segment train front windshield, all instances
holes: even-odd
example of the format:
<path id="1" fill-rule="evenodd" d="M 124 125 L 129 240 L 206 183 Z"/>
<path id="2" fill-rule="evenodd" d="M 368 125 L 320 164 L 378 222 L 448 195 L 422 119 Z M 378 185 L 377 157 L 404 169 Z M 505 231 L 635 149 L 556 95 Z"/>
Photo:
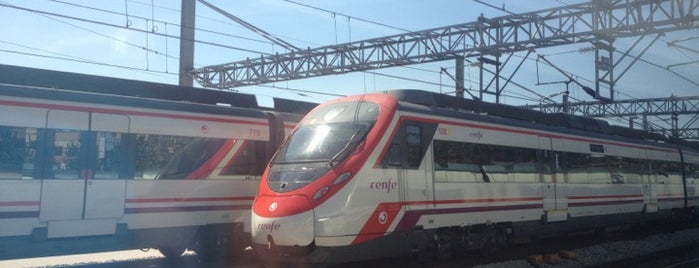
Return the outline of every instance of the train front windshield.
<path id="1" fill-rule="evenodd" d="M 311 113 L 300 123 L 298 128 L 289 138 L 274 158 L 268 176 L 268 182 L 273 191 L 285 192 L 297 189 L 313 181 L 327 172 L 334 166 L 343 161 L 364 139 L 373 126 L 378 117 L 379 108 L 377 104 L 363 101 L 337 103 L 323 107 Z"/>

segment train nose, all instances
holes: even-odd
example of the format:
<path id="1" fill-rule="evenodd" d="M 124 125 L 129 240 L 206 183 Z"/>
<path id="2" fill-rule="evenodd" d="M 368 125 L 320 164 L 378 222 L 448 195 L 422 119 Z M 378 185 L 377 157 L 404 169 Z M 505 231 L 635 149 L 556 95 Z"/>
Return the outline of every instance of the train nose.
<path id="1" fill-rule="evenodd" d="M 266 196 L 262 195 L 257 198 L 253 207 L 252 230 L 253 241 L 255 244 L 281 246 L 308 246 L 314 241 L 314 214 L 311 208 L 310 200 L 304 196 L 295 195 L 293 196 Z"/>

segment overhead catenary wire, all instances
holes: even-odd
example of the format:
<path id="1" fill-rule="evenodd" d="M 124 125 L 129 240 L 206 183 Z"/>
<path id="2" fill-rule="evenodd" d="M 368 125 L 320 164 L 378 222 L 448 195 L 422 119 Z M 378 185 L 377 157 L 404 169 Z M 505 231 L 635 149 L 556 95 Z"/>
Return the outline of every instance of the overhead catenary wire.
<path id="1" fill-rule="evenodd" d="M 103 9 L 91 6 L 84 5 L 73 3 L 68 2 L 60 0 L 46 0 L 64 5 L 76 7 L 88 10 L 96 11 L 108 14 L 116 15 L 120 16 L 124 16 L 128 18 L 134 18 L 144 20 L 148 18 L 132 14 L 128 14 L 128 12 L 119 12 L 111 10 Z M 269 41 L 252 38 L 215 31 L 202 28 L 195 27 L 194 29 L 197 31 L 209 33 L 217 35 L 239 39 L 249 41 L 267 44 L 272 45 L 273 43 Z M 179 27 L 183 27 L 178 23 L 168 21 L 151 18 L 151 21 L 159 23 L 166 25 L 171 25 Z M 169 10 L 175 12 L 180 12 L 180 10 L 170 9 L 157 5 L 153 5 L 153 7 Z M 139 2 L 131 0 L 124 0 L 129 1 L 139 3 Z"/>
<path id="2" fill-rule="evenodd" d="M 671 69 L 649 61 L 639 57 L 632 55 L 628 55 L 631 57 L 636 59 L 640 61 L 669 72 L 678 77 L 698 87 L 699 87 L 699 82 L 694 81 L 683 75 Z M 616 50 L 613 51 L 622 54 L 624 53 L 615 49 Z"/>
<path id="3" fill-rule="evenodd" d="M 335 97 L 343 97 L 347 95 L 333 93 L 316 91 L 307 90 L 292 88 L 287 86 L 283 87 L 278 86 L 274 85 L 255 85 L 259 87 L 264 87 L 278 89 L 286 90 L 298 93 L 300 93 L 299 95 L 308 97 L 307 96 L 309 95 L 300 95 L 303 94 L 313 94 L 330 96 Z"/>
<path id="4" fill-rule="evenodd" d="M 171 75 L 178 75 L 176 74 L 153 70 L 148 70 L 140 68 L 114 64 L 100 62 L 77 58 L 70 56 L 54 56 L 18 51 L 7 50 L 5 49 L 0 49 L 0 52 L 16 54 L 20 55 L 37 57 L 51 59 L 76 62 L 89 64 L 117 68 L 136 71 L 144 71 L 145 73 L 154 74 L 158 73 L 162 74 Z M 171 77 L 159 76 L 162 78 L 173 79 L 177 80 L 177 77 Z"/>
<path id="5" fill-rule="evenodd" d="M 77 4 L 59 0 L 46 0 L 58 3 L 106 13 L 116 15 L 124 16 L 128 18 L 136 18 L 144 20 L 150 19 L 144 17 L 131 14 L 127 12 L 118 12 L 85 5 Z M 202 32 L 249 41 L 254 42 L 274 45 L 275 43 L 269 41 L 237 35 L 220 32 L 202 28 L 195 28 L 196 31 Z M 151 2 L 151 4 L 134 0 L 125 0 L 125 1 L 137 3 L 152 8 L 152 12 L 154 12 L 155 8 L 166 10 L 173 12 L 181 12 L 181 10 L 157 5 Z M 244 27 L 239 24 L 235 24 L 204 16 L 197 15 L 197 17 L 242 28 Z M 160 23 L 173 25 L 178 27 L 182 27 L 180 24 L 172 22 L 160 20 L 156 20 L 152 14 L 152 21 Z M 319 46 L 321 44 L 315 44 L 311 42 L 286 37 L 284 38 L 288 39 L 311 44 Z M 266 53 L 254 52 L 258 54 L 268 55 L 272 53 Z M 131 24 L 132 23 L 127 23 L 127 29 Z M 276 35 L 270 35 L 271 36 L 278 38 Z M 225 48 L 231 48 L 230 46 Z"/>
<path id="6" fill-rule="evenodd" d="M 354 18 L 357 20 L 364 20 L 352 16 L 346 15 L 348 19 L 349 22 L 350 18 Z M 127 14 L 132 17 L 130 18 L 135 18 L 134 14 Z M 297 2 L 291 1 L 285 1 L 287 2 L 299 4 Z M 153 15 L 151 15 L 151 21 L 155 21 Z M 138 1 L 128 0 L 126 1 L 134 2 L 138 3 Z M 402 66 L 405 68 L 410 68 L 412 69 L 414 67 Z M 401 29 L 396 27 L 392 27 L 390 28 L 395 28 L 400 30 L 404 30 L 405 29 Z M 151 6 L 155 6 L 153 4 L 153 1 L 150 1 Z M 259 54 L 263 54 L 265 53 L 255 52 L 254 53 Z M 381 25 L 382 23 L 371 22 L 371 23 L 375 23 Z M 337 14 L 342 15 L 344 15 L 345 14 L 339 13 Z M 164 36 L 168 36 L 166 32 Z M 323 9 L 318 9 L 321 10 L 326 11 Z M 57 1 L 55 0 L 49 0 L 52 1 Z M 303 4 L 301 5 L 308 6 L 304 4 Z M 436 73 L 435 71 L 431 71 L 431 72 L 435 72 Z M 405 31 L 409 31 L 407 30 L 405 30 Z M 270 43 L 268 42 L 267 42 L 268 44 Z M 330 12 L 332 12 L 331 10 Z M 337 13 L 336 11 L 335 13 Z M 349 30 L 351 30 L 350 28 Z M 175 36 L 174 38 L 176 38 Z M 349 28 L 349 25 L 348 26 Z"/>
<path id="7" fill-rule="evenodd" d="M 350 43 L 352 39 L 351 34 L 351 29 L 349 24 L 351 19 L 384 27 L 391 29 L 400 31 L 405 32 L 411 32 L 410 30 L 393 26 L 386 24 L 367 19 L 361 18 L 347 14 L 318 7 L 302 3 L 297 2 L 292 0 L 283 0 L 283 1 L 300 6 L 311 9 L 327 13 L 329 13 L 334 21 L 335 35 L 335 42 L 338 43 L 337 30 L 337 25 L 336 16 L 343 16 L 347 18 L 348 26 L 348 32 Z M 437 73 L 441 73 L 437 71 L 423 69 L 409 66 L 400 66 L 403 68 L 418 70 L 428 72 Z M 390 76 L 379 73 L 367 71 L 361 71 L 368 73 L 376 75 L 389 77 Z M 402 78 L 409 81 L 413 78 Z M 435 84 L 440 85 L 437 83 L 427 83 L 431 84 Z M 395 78 L 401 79 L 397 77 L 392 77 Z"/>
<path id="8" fill-rule="evenodd" d="M 27 8 L 11 5 L 0 1 L 0 6 L 9 7 L 49 17 L 56 17 L 63 18 L 101 25 L 130 30 L 148 34 L 152 33 L 157 35 L 174 38 L 179 38 L 176 36 L 172 36 L 165 33 L 156 33 L 152 30 L 143 30 L 135 28 L 127 27 L 132 25 L 124 26 L 113 24 L 71 16 Z M 84 63 L 94 64 L 132 70 L 148 71 L 152 71 L 148 66 L 144 69 L 112 64 L 101 64 L 97 62 L 70 56 L 63 55 L 63 57 L 49 56 L 44 57 L 60 60 L 65 60 Z M 130 18 L 135 18 L 147 20 L 151 20 L 151 18 L 139 17 L 132 14 L 115 12 L 82 5 L 73 4 L 58 0 L 50 0 L 58 3 L 71 5 L 82 8 L 90 9 L 102 12 L 127 16 Z M 387 75 L 379 73 L 372 73 L 375 75 L 395 78 L 397 79 L 410 80 L 414 82 L 420 82 L 420 80 L 403 77 Z M 129 45 L 157 54 L 164 54 L 159 52 L 137 44 L 129 43 Z M 6 51 L 4 52 L 29 55 L 38 57 L 42 57 L 42 55 L 31 53 L 25 53 L 14 51 Z M 70 23 L 62 22 L 71 26 L 85 29 L 95 34 L 103 35 L 97 32 Z M 259 51 L 252 51 L 226 46 L 222 46 L 224 47 L 262 54 L 267 54 Z M 177 59 L 177 57 L 166 55 L 168 58 Z M 406 67 L 411 69 L 420 70 L 419 68 L 411 67 Z M 116 41 L 122 42 L 122 40 L 111 38 Z"/>
<path id="9" fill-rule="evenodd" d="M 691 37 L 675 40 L 668 42 L 669 43 L 675 44 L 676 43 L 689 41 L 699 39 L 699 36 L 694 36 L 696 37 Z"/>
<path id="10" fill-rule="evenodd" d="M 105 23 L 102 22 L 84 19 L 58 14 L 42 11 L 20 8 L 27 11 L 34 12 L 51 16 L 56 16 L 63 17 L 71 19 L 75 19 L 86 22 L 96 23 L 109 26 L 123 28 L 122 26 Z M 410 30 L 403 29 L 372 21 L 355 17 L 340 13 L 336 13 L 345 16 L 349 18 L 354 18 L 358 20 L 376 24 L 387 27 L 404 31 L 408 31 Z M 416 82 L 418 81 L 417 79 L 395 76 L 387 75 L 379 73 L 371 72 L 375 75 L 394 78 L 399 79 Z M 133 30 L 143 32 L 147 34 L 154 32 L 151 30 L 143 30 L 131 28 L 126 29 Z M 318 9 L 327 12 L 333 12 L 326 10 L 317 8 L 304 4 L 300 5 L 308 7 Z M 93 9 L 105 12 L 105 11 L 98 9 L 81 5 L 78 5 L 79 7 Z M 405 68 L 420 70 L 422 70 L 418 68 L 405 66 Z M 66 4 L 66 2 L 58 0 L 49 0 L 61 3 Z M 176 38 L 178 37 L 170 36 L 166 34 L 155 33 L 157 34 Z M 253 52 L 261 54 L 267 54 L 262 52 L 258 51 Z M 298 4 L 300 4 L 293 1 L 286 1 Z M 136 17 L 136 16 L 125 14 L 127 16 Z M 141 19 L 149 20 L 149 18 L 143 18 Z M 151 19 L 155 19 L 153 14 Z M 141 45 L 139 48 L 145 49 Z M 112 13 L 119 13 L 117 12 L 109 12 Z M 145 47 L 146 51 L 149 48 Z"/>
<path id="11" fill-rule="evenodd" d="M 301 50 L 301 49 L 261 29 L 231 14 L 216 6 L 211 4 L 204 0 L 197 0 L 198 2 L 223 15 L 239 24 L 252 31 L 260 35 L 266 39 L 276 44 L 281 46 L 290 51 L 297 51 Z"/>
<path id="12" fill-rule="evenodd" d="M 64 18 L 84 22 L 91 23 L 99 25 L 123 29 L 144 33 L 146 32 L 150 32 L 149 30 L 145 30 L 134 28 L 128 28 L 124 26 L 93 20 L 81 18 L 50 12 L 33 9 L 11 5 L 0 1 L 0 7 L 12 8 L 28 12 L 39 14 Z M 256 50 L 248 49 L 237 47 L 221 44 L 206 41 L 196 40 L 189 40 L 201 44 L 210 45 L 212 46 L 252 53 L 259 55 L 273 55 L 270 53 Z M 166 35 L 162 33 L 154 33 L 154 35 L 171 38 L 180 39 L 179 36 L 170 35 Z"/>
<path id="13" fill-rule="evenodd" d="M 313 9 L 320 11 L 326 12 L 331 14 L 335 14 L 347 17 L 356 20 L 381 26 L 388 28 L 405 32 L 410 32 L 412 31 L 406 29 L 393 26 L 378 22 L 353 16 L 346 14 L 329 10 L 317 7 L 302 3 L 291 0 L 283 0 L 283 1 L 308 8 Z"/>
<path id="14" fill-rule="evenodd" d="M 166 57 L 173 57 L 166 54 L 167 53 L 162 53 L 156 50 L 151 49 L 146 46 L 145 47 L 138 44 L 133 43 L 115 38 L 113 37 L 84 27 L 71 23 L 54 18 L 56 16 L 53 14 L 49 14 L 36 10 L 27 9 L 15 6 L 9 5 L 3 2 L 0 2 L 0 6 L 6 6 L 32 12 L 36 14 L 55 21 L 92 33 L 108 39 L 123 43 L 133 47 L 141 49 L 146 51 L 152 53 L 159 55 L 163 55 Z M 60 17 L 66 18 L 69 16 L 57 16 Z"/>
<path id="15" fill-rule="evenodd" d="M 345 16 L 349 18 L 357 18 L 350 15 L 344 14 L 338 12 L 325 9 L 313 6 L 306 4 L 296 2 L 292 0 L 284 0 L 284 1 L 309 8 L 333 14 L 339 14 Z M 409 30 L 399 28 L 388 25 L 381 23 L 376 22 L 362 19 L 359 19 L 366 22 L 375 24 L 403 31 L 409 32 Z M 692 81 L 678 73 L 667 68 L 663 68 L 661 65 L 656 67 L 662 68 L 685 80 L 687 80 L 692 83 L 697 84 Z M 481 2 L 483 1 L 473 0 L 475 1 L 489 6 L 500 10 L 504 12 L 512 13 L 504 8 L 499 8 L 495 6 Z M 565 54 L 575 52 L 580 52 L 579 50 L 577 51 L 569 51 L 558 53 L 561 54 Z M 566 5 L 568 5 L 565 1 L 556 0 L 556 2 Z M 641 61 L 648 63 L 649 62 L 639 57 L 633 57 Z M 532 93 L 537 94 L 530 90 L 529 90 L 522 86 L 520 87 Z M 614 51 L 618 53 L 623 53 L 617 50 L 616 50 Z"/>
<path id="16" fill-rule="evenodd" d="M 346 14 L 306 4 L 301 3 L 291 0 L 284 0 L 284 1 L 301 6 L 312 9 L 324 12 L 330 13 L 334 19 L 338 15 L 345 16 L 349 19 L 350 18 L 354 18 L 365 22 L 374 24 L 382 26 L 401 31 L 410 32 L 410 30 L 399 28 L 369 20 L 359 18 Z M 534 91 L 514 82 L 510 82 L 518 87 L 523 89 L 528 92 L 537 96 L 543 96 Z M 508 13 L 515 14 L 503 8 L 488 4 L 478 0 L 473 0 L 479 3 L 495 8 Z M 575 51 L 569 51 L 558 53 L 560 54 L 564 54 L 576 52 L 580 52 L 577 50 Z M 566 4 L 565 2 L 561 1 L 556 1 L 562 4 Z M 441 86 L 441 83 L 430 83 L 435 84 Z M 378 75 L 383 75 L 382 73 Z"/>
<path id="17" fill-rule="evenodd" d="M 29 46 L 16 43 L 13 42 L 0 40 L 0 43 L 2 43 L 27 49 L 34 50 L 41 52 L 52 54 L 68 59 L 82 61 L 91 61 L 89 60 L 84 58 L 68 55 L 67 54 L 50 51 L 43 49 L 31 47 Z M 4 50 L 3 52 L 19 54 L 22 54 L 23 52 L 7 50 Z M 33 56 L 42 56 L 41 54 L 37 54 L 29 53 Z"/>

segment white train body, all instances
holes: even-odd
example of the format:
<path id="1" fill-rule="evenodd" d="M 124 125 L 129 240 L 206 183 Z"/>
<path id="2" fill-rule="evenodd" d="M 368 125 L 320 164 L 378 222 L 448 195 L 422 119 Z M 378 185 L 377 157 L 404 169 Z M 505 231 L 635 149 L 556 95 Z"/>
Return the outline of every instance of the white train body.
<path id="1" fill-rule="evenodd" d="M 307 115 L 277 154 L 266 171 L 253 207 L 252 232 L 256 248 L 266 253 L 276 253 L 281 260 L 297 257 L 313 262 L 341 262 L 436 250 L 440 248 L 475 248 L 503 243 L 517 236 L 543 236 L 556 233 L 637 223 L 667 218 L 680 211 L 692 210 L 699 206 L 698 183 L 699 152 L 672 145 L 517 120 L 450 108 L 438 108 L 412 103 L 411 99 L 424 103 L 439 97 L 420 91 L 403 91 L 386 95 L 373 94 L 349 97 L 323 104 Z"/>
<path id="2" fill-rule="evenodd" d="M 220 244 L 222 239 L 240 239 L 249 241 L 251 205 L 264 167 L 275 148 L 299 120 L 300 116 L 259 110 L 60 90 L 0 84 L 0 195 L 0 259 L 130 248 L 157 248 L 169 256 L 177 256 L 187 249 L 217 251 L 210 244 Z M 249 244 L 234 245 L 243 247 Z"/>

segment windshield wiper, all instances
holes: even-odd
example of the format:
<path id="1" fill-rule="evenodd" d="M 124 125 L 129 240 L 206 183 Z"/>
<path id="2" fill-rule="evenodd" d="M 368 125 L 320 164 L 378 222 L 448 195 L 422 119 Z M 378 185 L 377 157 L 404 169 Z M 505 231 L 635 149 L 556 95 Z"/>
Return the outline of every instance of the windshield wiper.
<path id="1" fill-rule="evenodd" d="M 272 162 L 271 165 L 280 164 L 297 164 L 312 163 L 316 163 L 327 162 L 327 160 L 325 159 L 307 159 L 309 160 L 304 160 L 286 161 L 280 161 Z"/>
<path id="2" fill-rule="evenodd" d="M 362 126 L 353 133 L 353 134 L 343 148 L 339 151 L 332 157 L 328 160 L 328 164 L 332 167 L 334 167 L 333 163 L 337 162 L 337 159 L 349 149 L 351 144 L 353 144 L 358 135 L 365 127 L 366 126 Z"/>

